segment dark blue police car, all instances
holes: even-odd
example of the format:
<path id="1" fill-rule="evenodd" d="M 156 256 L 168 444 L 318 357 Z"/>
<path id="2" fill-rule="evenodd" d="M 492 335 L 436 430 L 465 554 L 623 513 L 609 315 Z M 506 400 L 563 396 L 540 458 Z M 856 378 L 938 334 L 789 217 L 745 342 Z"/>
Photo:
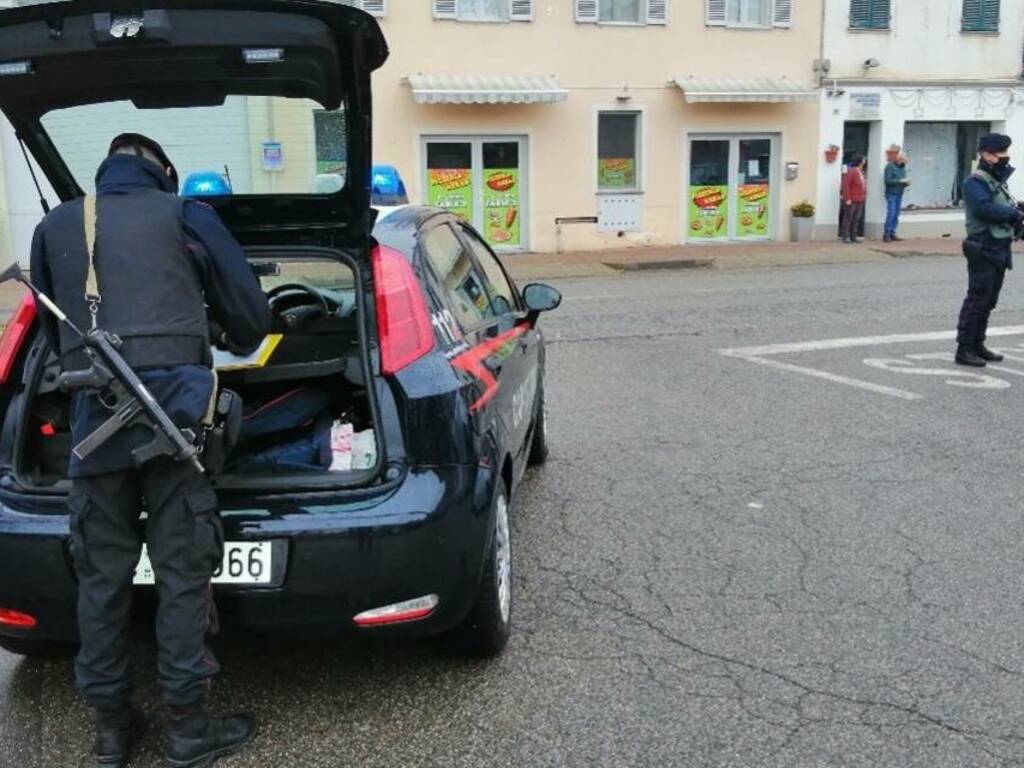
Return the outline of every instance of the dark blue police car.
<path id="1" fill-rule="evenodd" d="M 276 327 L 261 348 L 246 358 L 214 350 L 221 387 L 240 393 L 245 406 L 241 425 L 226 443 L 224 469 L 215 476 L 226 535 L 223 566 L 215 578 L 222 620 L 241 626 L 315 625 L 386 634 L 449 633 L 468 653 L 497 654 L 508 638 L 512 608 L 512 550 L 509 515 L 528 464 L 543 462 L 547 454 L 544 347 L 537 320 L 561 302 L 557 291 L 537 283 L 519 291 L 476 230 L 443 210 L 403 206 L 376 224 L 371 206 L 370 75 L 388 56 L 384 39 L 371 16 L 339 4 L 277 0 L 144 0 L 125 13 L 106 0 L 81 0 L 0 11 L 0 105 L 61 200 L 87 191 L 109 136 L 127 130 L 146 131 L 167 146 L 184 177 L 227 160 L 232 189 L 205 197 L 243 244 L 273 306 Z M 58 385 L 59 364 L 38 327 L 34 303 L 26 296 L 4 329 L 0 352 L 0 648 L 34 655 L 75 640 L 76 587 L 67 547 L 66 470 L 71 447 L 67 398 Z M 152 601 L 153 575 L 144 551 L 134 578 L 139 605 Z M 278 134 L 254 150 L 238 127 L 274 124 Z"/>

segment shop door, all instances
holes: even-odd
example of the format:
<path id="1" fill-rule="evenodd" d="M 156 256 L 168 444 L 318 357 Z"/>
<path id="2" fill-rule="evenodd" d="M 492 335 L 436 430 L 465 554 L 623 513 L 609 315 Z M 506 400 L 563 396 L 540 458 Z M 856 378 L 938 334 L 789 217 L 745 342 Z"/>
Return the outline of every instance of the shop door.
<path id="1" fill-rule="evenodd" d="M 690 139 L 688 240 L 693 241 L 710 241 L 736 239 L 745 240 L 771 239 L 772 214 L 773 139 L 769 136 L 713 137 Z"/>
<path id="2" fill-rule="evenodd" d="M 426 204 L 448 209 L 475 227 L 489 244 L 496 249 L 521 250 L 527 248 L 526 231 L 524 224 L 526 201 L 525 155 L 526 139 L 519 137 L 432 137 L 424 140 Z"/>

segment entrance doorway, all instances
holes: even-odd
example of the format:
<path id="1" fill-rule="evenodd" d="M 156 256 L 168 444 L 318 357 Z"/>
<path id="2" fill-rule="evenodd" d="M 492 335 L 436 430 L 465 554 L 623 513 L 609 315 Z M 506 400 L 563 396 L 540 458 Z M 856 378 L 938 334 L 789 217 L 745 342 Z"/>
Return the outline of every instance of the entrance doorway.
<path id="1" fill-rule="evenodd" d="M 526 160 L 527 137 L 446 137 L 427 137 L 423 139 L 423 154 L 425 158 L 424 189 L 427 204 L 445 208 L 476 227 L 492 247 L 503 250 L 521 250 L 527 247 L 527 229 L 525 222 L 527 197 Z"/>
<path id="2" fill-rule="evenodd" d="M 851 159 L 855 155 L 859 155 L 865 158 L 869 158 L 871 122 L 849 121 L 844 124 L 844 134 L 842 152 L 842 172 L 845 173 Z M 843 232 L 843 221 L 846 211 L 846 207 L 840 198 L 837 202 L 839 206 L 839 232 Z M 856 236 L 863 237 L 865 233 L 865 217 L 862 215 L 857 228 Z M 866 162 L 864 170 L 865 178 L 870 189 L 871 179 L 870 175 L 871 169 Z"/>
<path id="3" fill-rule="evenodd" d="M 723 240 L 767 240 L 773 237 L 775 139 L 772 135 L 745 135 L 741 136 L 711 136 L 691 137 L 689 143 L 688 240 L 699 242 Z"/>

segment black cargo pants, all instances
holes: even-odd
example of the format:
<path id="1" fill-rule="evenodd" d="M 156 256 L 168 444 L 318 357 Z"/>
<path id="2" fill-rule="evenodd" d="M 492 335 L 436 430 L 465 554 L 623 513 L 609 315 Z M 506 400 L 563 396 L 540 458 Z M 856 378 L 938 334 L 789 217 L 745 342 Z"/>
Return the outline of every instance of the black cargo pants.
<path id="1" fill-rule="evenodd" d="M 159 604 L 156 620 L 159 684 L 164 697 L 172 706 L 186 706 L 202 700 L 219 665 L 205 644 L 211 612 L 211 578 L 222 559 L 223 535 L 214 493 L 208 479 L 188 463 L 160 457 L 139 469 L 74 479 L 69 504 L 71 511 L 71 548 L 79 585 L 78 610 L 81 648 L 75 664 L 77 683 L 91 705 L 108 709 L 126 704 L 131 693 L 129 622 L 135 568 L 141 553 L 143 525 L 139 513 L 146 508 L 145 537 L 157 584 Z"/>
<path id="2" fill-rule="evenodd" d="M 1004 282 L 1006 268 L 985 256 L 976 256 L 967 259 L 968 279 L 968 289 L 959 316 L 957 340 L 958 344 L 974 347 L 985 342 L 990 315 L 997 305 Z M 1009 251 L 1009 242 L 1005 249 Z"/>

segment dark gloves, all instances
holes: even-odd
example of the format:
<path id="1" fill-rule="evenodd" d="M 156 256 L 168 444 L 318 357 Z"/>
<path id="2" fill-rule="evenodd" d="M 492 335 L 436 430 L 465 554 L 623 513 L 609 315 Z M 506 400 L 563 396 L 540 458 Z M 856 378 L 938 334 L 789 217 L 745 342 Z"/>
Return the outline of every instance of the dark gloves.
<path id="1" fill-rule="evenodd" d="M 245 356 L 252 353 L 254 349 L 245 349 L 234 344 L 226 332 L 220 326 L 215 320 L 209 319 L 208 324 L 210 339 L 212 345 L 221 350 L 226 351 L 238 356 Z"/>

